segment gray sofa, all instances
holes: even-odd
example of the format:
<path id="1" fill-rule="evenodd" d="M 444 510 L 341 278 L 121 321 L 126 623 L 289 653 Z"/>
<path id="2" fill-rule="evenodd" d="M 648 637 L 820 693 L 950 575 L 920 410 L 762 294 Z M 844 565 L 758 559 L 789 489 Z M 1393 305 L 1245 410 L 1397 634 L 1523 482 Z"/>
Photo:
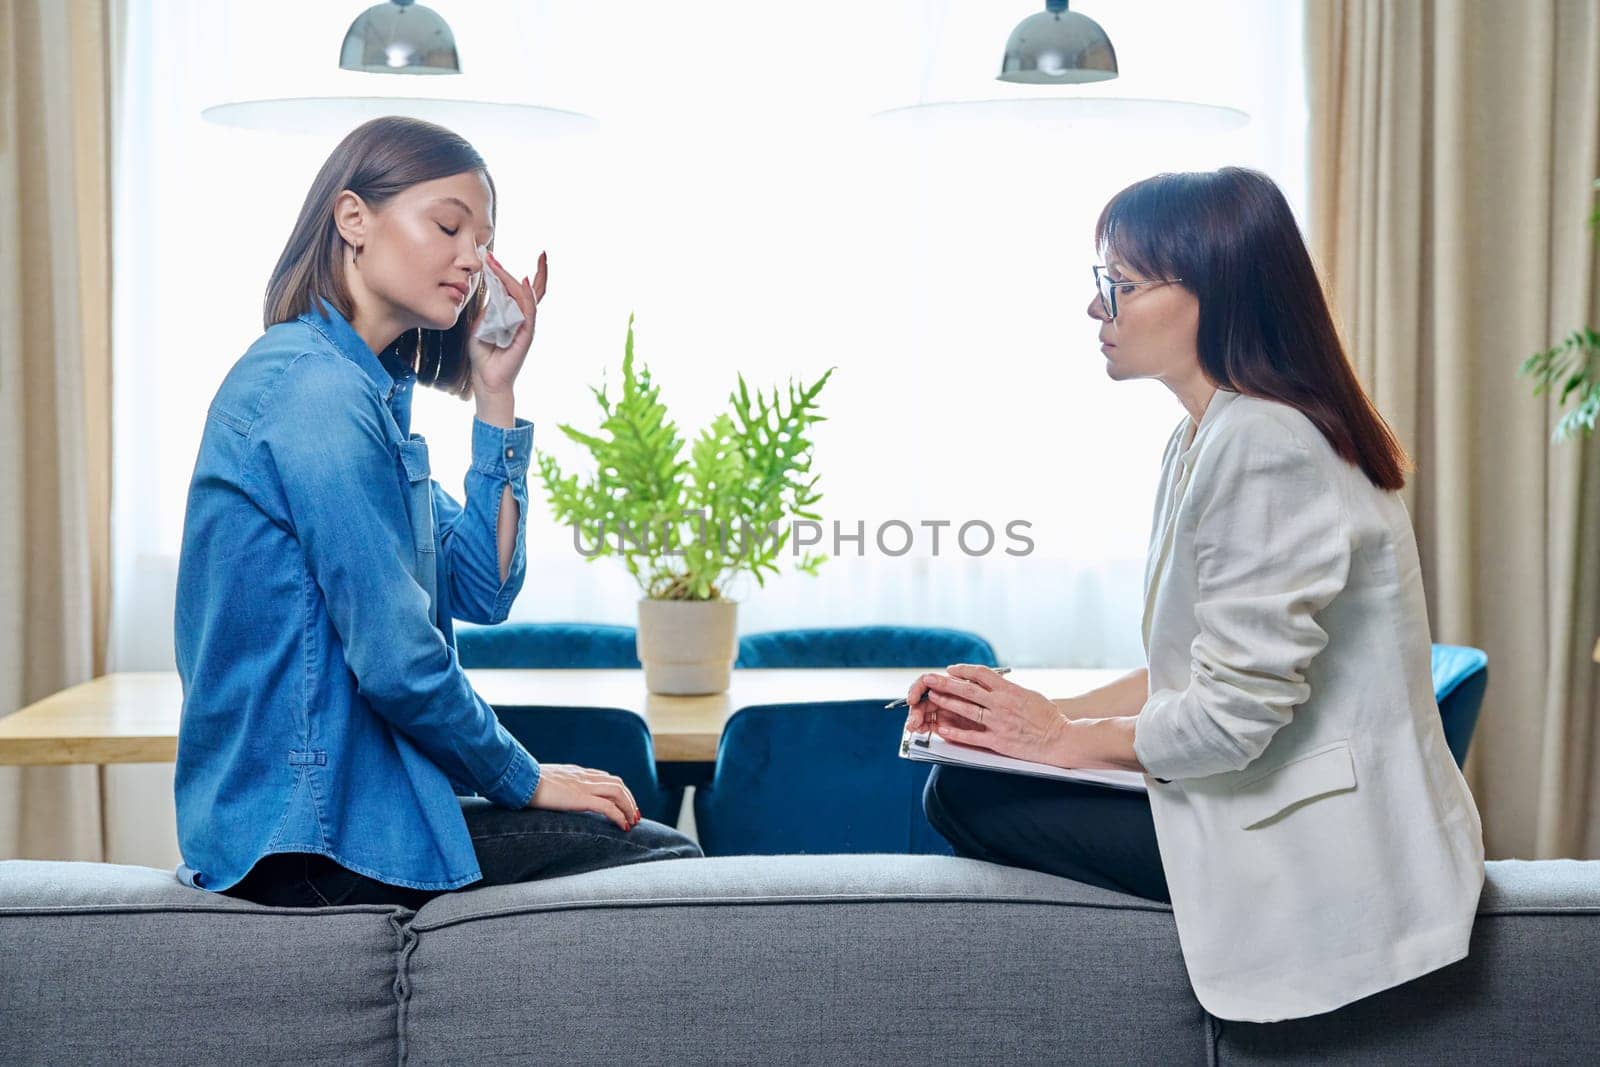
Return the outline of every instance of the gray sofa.
<path id="1" fill-rule="evenodd" d="M 713 858 L 636 866 L 543 882 L 446 894 L 416 912 L 368 905 L 300 911 L 260 907 L 181 886 L 169 871 L 115 865 L 22 861 L 0 862 L 0 1061 L 8 1064 L 283 1063 L 378 1064 L 1019 1063 L 1237 1064 L 1323 1062 L 1600 1063 L 1600 862 L 1491 862 L 1470 958 L 1418 981 L 1313 1019 L 1260 1026 L 1219 1021 L 1204 1013 L 1189 990 L 1169 909 L 1044 875 L 937 856 Z"/>

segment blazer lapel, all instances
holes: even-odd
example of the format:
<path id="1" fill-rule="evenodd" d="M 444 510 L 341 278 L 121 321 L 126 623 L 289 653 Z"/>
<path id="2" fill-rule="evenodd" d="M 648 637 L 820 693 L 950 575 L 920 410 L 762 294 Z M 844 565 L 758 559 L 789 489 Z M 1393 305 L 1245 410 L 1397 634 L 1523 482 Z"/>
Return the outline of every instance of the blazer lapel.
<path id="1" fill-rule="evenodd" d="M 1193 466 L 1192 457 L 1199 445 L 1201 436 L 1216 420 L 1223 408 L 1239 395 L 1235 392 L 1218 387 L 1188 445 L 1181 449 L 1176 461 L 1177 465 L 1162 513 L 1162 530 L 1159 544 L 1153 544 L 1146 574 L 1144 608 L 1141 627 L 1147 663 L 1149 658 L 1150 634 L 1155 598 L 1169 561 L 1173 544 L 1176 517 L 1189 482 Z"/>
<path id="2" fill-rule="evenodd" d="M 1150 633 L 1155 595 L 1164 573 L 1171 549 L 1178 506 L 1187 483 L 1189 464 L 1180 459 L 1178 471 L 1167 495 L 1160 543 L 1152 546 L 1152 555 L 1147 571 L 1144 606 L 1142 621 L 1142 635 L 1147 661 L 1149 657 Z"/>

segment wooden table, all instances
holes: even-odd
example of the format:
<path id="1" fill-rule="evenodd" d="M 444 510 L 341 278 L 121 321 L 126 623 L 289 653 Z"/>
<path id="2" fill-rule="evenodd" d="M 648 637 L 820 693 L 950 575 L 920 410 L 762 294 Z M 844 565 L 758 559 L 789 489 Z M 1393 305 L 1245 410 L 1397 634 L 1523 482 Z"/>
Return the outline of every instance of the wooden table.
<path id="1" fill-rule="evenodd" d="M 641 670 L 467 670 L 473 688 L 494 707 L 540 705 L 622 708 L 643 715 L 650 726 L 659 763 L 713 762 L 724 721 L 736 710 L 750 705 L 880 698 L 886 702 L 902 696 L 919 669 L 862 669 L 736 670 L 728 692 L 709 696 L 665 696 L 647 693 Z M 0 719 L 0 764 L 94 764 L 174 762 L 183 693 L 176 672 L 113 673 L 68 689 Z M 1017 668 L 1010 679 L 1054 697 L 1073 696 L 1122 677 L 1126 670 L 1035 669 Z"/>

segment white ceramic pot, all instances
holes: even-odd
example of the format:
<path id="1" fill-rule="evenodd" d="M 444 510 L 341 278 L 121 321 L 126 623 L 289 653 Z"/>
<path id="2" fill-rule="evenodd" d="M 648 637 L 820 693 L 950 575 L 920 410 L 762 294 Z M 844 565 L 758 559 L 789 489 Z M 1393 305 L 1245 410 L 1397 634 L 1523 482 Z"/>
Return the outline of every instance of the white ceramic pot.
<path id="1" fill-rule="evenodd" d="M 728 689 L 733 662 L 737 657 L 737 602 L 724 600 L 706 601 L 657 600 L 645 598 L 638 602 L 637 652 L 644 668 L 647 689 L 653 693 L 672 695 L 720 694 Z"/>

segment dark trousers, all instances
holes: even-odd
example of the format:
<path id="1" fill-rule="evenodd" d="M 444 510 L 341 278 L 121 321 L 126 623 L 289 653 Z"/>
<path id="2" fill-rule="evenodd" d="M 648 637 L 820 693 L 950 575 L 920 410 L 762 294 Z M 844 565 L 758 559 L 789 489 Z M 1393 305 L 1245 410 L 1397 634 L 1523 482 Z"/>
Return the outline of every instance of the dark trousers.
<path id="1" fill-rule="evenodd" d="M 924 810 L 931 825 L 964 857 L 1039 871 L 1170 904 L 1148 797 L 1143 793 L 1009 773 L 940 765 L 932 769 L 924 791 Z"/>
<path id="2" fill-rule="evenodd" d="M 483 878 L 460 888 L 468 889 L 511 884 L 641 862 L 701 856 L 699 847 L 678 831 L 650 820 L 642 820 L 628 833 L 596 813 L 501 808 L 480 797 L 459 798 Z M 326 856 L 291 851 L 262 857 L 239 883 L 221 892 L 261 904 L 284 907 L 313 907 L 360 904 L 395 904 L 415 909 L 443 891 L 416 889 L 388 884 L 348 870 Z"/>

